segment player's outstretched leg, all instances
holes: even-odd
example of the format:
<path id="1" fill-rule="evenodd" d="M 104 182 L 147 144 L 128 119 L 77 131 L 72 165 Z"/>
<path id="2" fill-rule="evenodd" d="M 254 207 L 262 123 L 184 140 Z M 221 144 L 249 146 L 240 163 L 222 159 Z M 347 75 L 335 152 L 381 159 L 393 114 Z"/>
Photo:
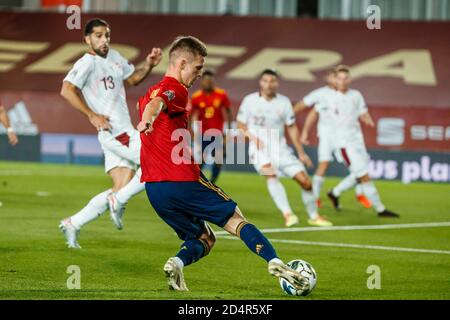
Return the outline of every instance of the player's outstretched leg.
<path id="1" fill-rule="evenodd" d="M 202 235 L 197 239 L 189 239 L 182 243 L 180 250 L 175 257 L 170 257 L 164 266 L 164 270 L 168 283 L 170 289 L 178 291 L 189 291 L 186 285 L 184 278 L 183 269 L 184 267 L 196 262 L 207 255 L 208 255 L 215 243 L 216 239 L 213 231 L 206 222 L 204 228 Z"/>
<path id="2" fill-rule="evenodd" d="M 316 199 L 317 207 L 321 207 L 320 194 L 325 178 L 322 176 L 315 174 L 313 177 L 312 182 L 313 180 L 313 193 Z"/>
<path id="3" fill-rule="evenodd" d="M 372 207 L 372 203 L 370 201 L 364 194 L 363 189 L 360 183 L 357 183 L 356 187 L 355 185 L 355 193 L 357 201 L 364 207 L 368 209 Z"/>
<path id="4" fill-rule="evenodd" d="M 299 290 L 306 290 L 309 286 L 309 280 L 285 264 L 277 255 L 275 250 L 270 242 L 261 232 L 256 226 L 247 222 L 237 206 L 235 212 L 223 228 L 228 232 L 240 238 L 250 250 L 268 262 L 268 272 L 274 276 L 283 278 L 290 282 Z"/>
<path id="5" fill-rule="evenodd" d="M 318 167 L 312 180 L 312 190 L 316 199 L 317 207 L 320 208 L 321 206 L 320 195 L 323 184 L 325 180 L 325 175 L 327 170 L 329 166 L 329 162 L 327 161 L 320 161 L 318 165 Z M 320 160 L 320 156 L 319 154 L 319 158 Z"/>
<path id="6" fill-rule="evenodd" d="M 374 184 L 370 179 L 368 175 L 366 175 L 359 179 L 361 182 L 361 186 L 364 193 L 371 202 L 377 213 L 379 217 L 383 217 L 396 218 L 400 217 L 398 214 L 386 209 L 385 205 L 381 201 L 380 197 L 376 188 Z"/>
<path id="7" fill-rule="evenodd" d="M 191 239 L 182 243 L 180 250 L 175 257 L 170 257 L 164 266 L 164 271 L 169 285 L 169 289 L 179 291 L 189 291 L 185 282 L 184 277 L 183 268 L 188 265 L 194 263 L 203 257 L 207 254 L 206 249 L 202 241 L 198 239 Z"/>
<path id="8" fill-rule="evenodd" d="M 319 215 L 317 205 L 316 198 L 312 190 L 312 185 L 311 180 L 307 174 L 303 171 L 298 173 L 292 178 L 302 187 L 302 199 L 309 217 L 308 222 L 310 225 L 323 227 L 326 226 L 332 226 L 332 223 L 325 218 Z"/>
<path id="9" fill-rule="evenodd" d="M 341 210 L 342 208 L 339 201 L 339 198 L 343 192 L 352 188 L 357 184 L 357 180 L 355 176 L 352 174 L 350 174 L 343 179 L 342 179 L 338 185 L 330 190 L 327 194 L 328 197 L 332 203 L 334 208 L 337 210 Z"/>
<path id="10" fill-rule="evenodd" d="M 130 181 L 122 188 L 116 192 L 112 192 L 108 197 L 108 204 L 110 212 L 111 219 L 118 230 L 123 230 L 123 225 L 122 218 L 124 213 L 127 202 L 134 196 L 142 192 L 145 188 L 145 183 L 141 183 L 140 179 L 141 175 L 141 169 L 139 169 Z"/>
<path id="11" fill-rule="evenodd" d="M 299 219 L 293 212 L 290 206 L 284 186 L 282 184 L 276 176 L 267 176 L 267 187 L 270 194 L 274 202 L 277 207 L 282 213 L 284 217 L 286 227 L 290 227 L 294 225 L 299 223 Z"/>
<path id="12" fill-rule="evenodd" d="M 69 248 L 81 248 L 78 242 L 78 237 L 80 229 L 86 224 L 96 219 L 107 210 L 108 201 L 107 200 L 108 195 L 113 191 L 109 189 L 92 198 L 89 202 L 84 208 L 74 215 L 61 221 L 59 227 L 64 234 Z"/>

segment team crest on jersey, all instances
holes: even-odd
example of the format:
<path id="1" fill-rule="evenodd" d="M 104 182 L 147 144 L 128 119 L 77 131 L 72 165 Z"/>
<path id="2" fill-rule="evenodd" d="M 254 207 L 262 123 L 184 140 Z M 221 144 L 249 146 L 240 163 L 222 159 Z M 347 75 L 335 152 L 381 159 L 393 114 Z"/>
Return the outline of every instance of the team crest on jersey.
<path id="1" fill-rule="evenodd" d="M 169 101 L 173 100 L 175 97 L 175 92 L 172 90 L 168 90 L 162 93 L 165 95 L 166 95 Z"/>

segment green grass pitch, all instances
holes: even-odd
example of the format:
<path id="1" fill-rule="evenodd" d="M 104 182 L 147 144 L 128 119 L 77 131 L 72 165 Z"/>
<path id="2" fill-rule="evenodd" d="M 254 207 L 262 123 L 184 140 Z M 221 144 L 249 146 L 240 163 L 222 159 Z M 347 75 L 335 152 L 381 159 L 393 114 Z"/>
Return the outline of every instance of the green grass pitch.
<path id="1" fill-rule="evenodd" d="M 166 260 L 177 252 L 180 242 L 171 229 L 158 218 L 143 192 L 129 202 L 124 219 L 125 226 L 122 232 L 114 228 L 107 213 L 83 229 L 79 241 L 83 249 L 76 251 L 66 249 L 63 237 L 57 226 L 61 219 L 78 211 L 94 195 L 110 187 L 110 181 L 101 167 L 35 164 L 0 162 L 0 242 L 0 299 L 295 299 L 450 299 L 450 226 L 361 230 L 338 230 L 311 232 L 283 232 L 266 234 L 270 239 L 303 241 L 304 243 L 273 243 L 281 258 L 286 261 L 296 258 L 307 260 L 314 266 L 318 274 L 318 286 L 309 297 L 289 297 L 282 292 L 276 279 L 268 274 L 265 262 L 249 251 L 241 241 L 219 238 L 211 254 L 197 263 L 185 268 L 185 276 L 190 292 L 182 293 L 168 291 L 162 268 Z M 409 185 L 393 182 L 376 181 L 383 200 L 388 207 L 401 214 L 401 218 L 393 220 L 379 219 L 372 210 L 364 209 L 354 201 L 354 192 L 350 191 L 342 197 L 343 211 L 335 213 L 327 200 L 323 198 L 324 208 L 320 211 L 338 226 L 373 225 L 439 222 L 450 222 L 450 185 L 417 183 Z M 253 174 L 223 172 L 219 184 L 238 204 L 248 219 L 259 227 L 264 229 L 283 228 L 283 220 L 269 197 L 263 178 Z M 283 180 L 292 206 L 301 219 L 301 227 L 306 227 L 306 217 L 297 184 L 289 180 Z M 66 269 L 71 265 L 78 265 L 81 271 L 81 290 L 68 290 L 66 283 L 69 276 Z M 372 265 L 379 266 L 381 273 L 381 289 L 369 290 L 367 268 Z M 339 180 L 330 177 L 324 185 L 324 192 Z M 424 252 L 397 250 L 395 248 L 425 249 Z M 337 246 L 340 244 L 355 244 L 357 247 Z M 381 250 L 362 246 L 382 246 Z"/>

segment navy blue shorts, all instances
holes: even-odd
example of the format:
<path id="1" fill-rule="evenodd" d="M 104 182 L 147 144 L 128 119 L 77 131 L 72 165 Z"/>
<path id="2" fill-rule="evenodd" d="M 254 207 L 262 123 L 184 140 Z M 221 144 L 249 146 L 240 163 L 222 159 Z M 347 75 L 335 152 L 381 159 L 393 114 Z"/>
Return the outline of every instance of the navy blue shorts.
<path id="1" fill-rule="evenodd" d="M 185 241 L 191 239 L 196 239 L 203 233 L 205 225 L 205 221 L 210 222 L 222 228 L 234 213 L 237 204 L 218 187 L 211 183 L 202 174 L 198 182 L 146 182 L 146 190 L 149 201 L 159 216 L 170 226 L 175 230 L 179 238 Z"/>

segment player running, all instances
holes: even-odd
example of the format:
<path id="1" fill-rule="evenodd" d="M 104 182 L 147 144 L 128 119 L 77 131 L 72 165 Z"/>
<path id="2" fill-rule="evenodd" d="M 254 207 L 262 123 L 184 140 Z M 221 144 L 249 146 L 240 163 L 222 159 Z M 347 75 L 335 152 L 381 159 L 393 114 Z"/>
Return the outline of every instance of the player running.
<path id="1" fill-rule="evenodd" d="M 139 134 L 133 127 L 126 101 L 125 84 L 134 85 L 141 83 L 161 60 L 161 52 L 160 48 L 154 48 L 143 63 L 136 68 L 116 51 L 109 48 L 111 31 L 107 22 L 100 19 L 93 19 L 86 24 L 84 32 L 84 39 L 89 48 L 87 53 L 78 60 L 64 79 L 61 94 L 72 106 L 84 114 L 98 131 L 98 138 L 105 156 L 105 171 L 112 179 L 113 184 L 112 188 L 104 191 L 92 198 L 88 204 L 76 214 L 61 221 L 59 227 L 64 234 L 69 248 L 80 248 L 77 239 L 79 231 L 84 225 L 94 220 L 109 208 L 113 222 L 118 229 L 122 229 L 122 217 L 126 203 L 130 198 L 144 189 L 144 185 L 140 181 L 140 174 L 136 172 L 140 164 L 140 141 Z"/>
<path id="2" fill-rule="evenodd" d="M 225 149 L 224 145 L 225 139 L 223 132 L 224 128 L 224 115 L 225 113 L 228 128 L 231 128 L 232 116 L 230 106 L 230 102 L 226 91 L 215 86 L 215 76 L 212 71 L 208 70 L 202 73 L 201 82 L 201 90 L 196 91 L 191 97 L 192 111 L 191 120 L 193 123 L 197 121 L 201 121 L 202 149 L 202 161 L 199 169 L 203 169 L 204 161 L 210 155 L 215 158 L 212 169 L 211 182 L 216 183 L 222 167 Z M 219 143 L 222 148 L 213 148 L 209 154 L 207 148 L 214 142 Z"/>
<path id="3" fill-rule="evenodd" d="M 188 113 L 186 109 L 188 101 L 188 89 L 201 74 L 207 52 L 205 45 L 199 40 L 190 36 L 176 38 L 169 50 L 169 65 L 164 78 L 139 99 L 141 121 L 138 125 L 138 129 L 141 133 L 142 146 L 141 151 L 142 181 L 146 182 L 147 197 L 159 216 L 176 231 L 180 239 L 184 241 L 177 255 L 168 259 L 164 267 L 164 271 L 168 280 L 169 288 L 181 291 L 188 291 L 183 274 L 184 267 L 197 261 L 208 254 L 215 244 L 215 235 L 206 221 L 213 223 L 243 240 L 249 249 L 268 262 L 268 272 L 275 276 L 285 278 L 302 291 L 309 286 L 309 280 L 290 268 L 280 260 L 270 242 L 257 228 L 246 220 L 237 206 L 222 190 L 204 178 L 190 151 L 190 142 L 188 128 Z M 171 139 L 174 132 L 188 135 L 185 140 Z M 181 147 L 184 152 L 173 152 Z"/>
<path id="4" fill-rule="evenodd" d="M 298 217 L 292 211 L 284 188 L 278 177 L 282 175 L 291 178 L 299 184 L 302 189 L 302 199 L 309 217 L 308 224 L 316 226 L 329 226 L 333 224 L 318 214 L 316 199 L 312 191 L 311 182 L 304 165 L 312 166 L 311 160 L 304 151 L 302 146 L 291 101 L 285 96 L 278 93 L 278 74 L 273 70 L 267 69 L 262 72 L 259 83 L 261 91 L 247 95 L 242 101 L 237 117 L 238 127 L 250 141 L 249 150 L 250 159 L 258 173 L 266 177 L 267 187 L 274 202 L 285 218 L 285 226 L 289 227 L 299 223 Z M 287 143 L 284 132 L 286 128 L 290 138 L 296 149 L 299 159 L 293 154 Z M 271 138 L 271 134 L 275 134 L 276 138 Z M 279 150 L 270 150 L 274 147 Z"/>
<path id="5" fill-rule="evenodd" d="M 370 127 L 375 126 L 363 97 L 360 91 L 348 88 L 351 82 L 349 67 L 341 65 L 334 68 L 334 74 L 336 78 L 336 90 L 332 105 L 330 104 L 333 117 L 333 122 L 334 134 L 336 145 L 352 175 L 343 180 L 340 184 L 340 190 L 336 187 L 331 190 L 328 195 L 335 208 L 339 208 L 339 197 L 342 192 L 353 187 L 358 182 L 360 182 L 363 193 L 371 202 L 379 217 L 399 217 L 399 215 L 386 209 L 384 205 L 381 201 L 377 190 L 368 173 L 369 157 L 364 142 L 364 138 L 359 121 Z M 352 177 L 356 177 L 356 179 L 351 180 Z"/>
<path id="6" fill-rule="evenodd" d="M 335 142 L 333 117 L 330 106 L 333 102 L 336 92 L 335 77 L 331 69 L 326 78 L 327 85 L 313 91 L 308 94 L 299 102 L 294 107 L 294 111 L 299 112 L 307 108 L 313 107 L 309 112 L 306 118 L 301 135 L 301 142 L 307 146 L 309 143 L 309 132 L 318 118 L 317 126 L 318 146 L 318 159 L 319 163 L 313 178 L 313 191 L 316 198 L 318 207 L 321 207 L 320 196 L 321 190 L 325 179 L 324 177 L 331 161 L 333 161 L 333 155 L 336 151 Z M 346 186 L 349 181 L 353 181 L 356 186 L 355 190 L 357 199 L 364 207 L 368 208 L 372 207 L 370 201 L 364 196 L 360 184 L 356 184 L 356 178 L 351 174 L 343 179 L 341 184 L 336 187 L 336 190 L 340 190 L 342 186 Z"/>

